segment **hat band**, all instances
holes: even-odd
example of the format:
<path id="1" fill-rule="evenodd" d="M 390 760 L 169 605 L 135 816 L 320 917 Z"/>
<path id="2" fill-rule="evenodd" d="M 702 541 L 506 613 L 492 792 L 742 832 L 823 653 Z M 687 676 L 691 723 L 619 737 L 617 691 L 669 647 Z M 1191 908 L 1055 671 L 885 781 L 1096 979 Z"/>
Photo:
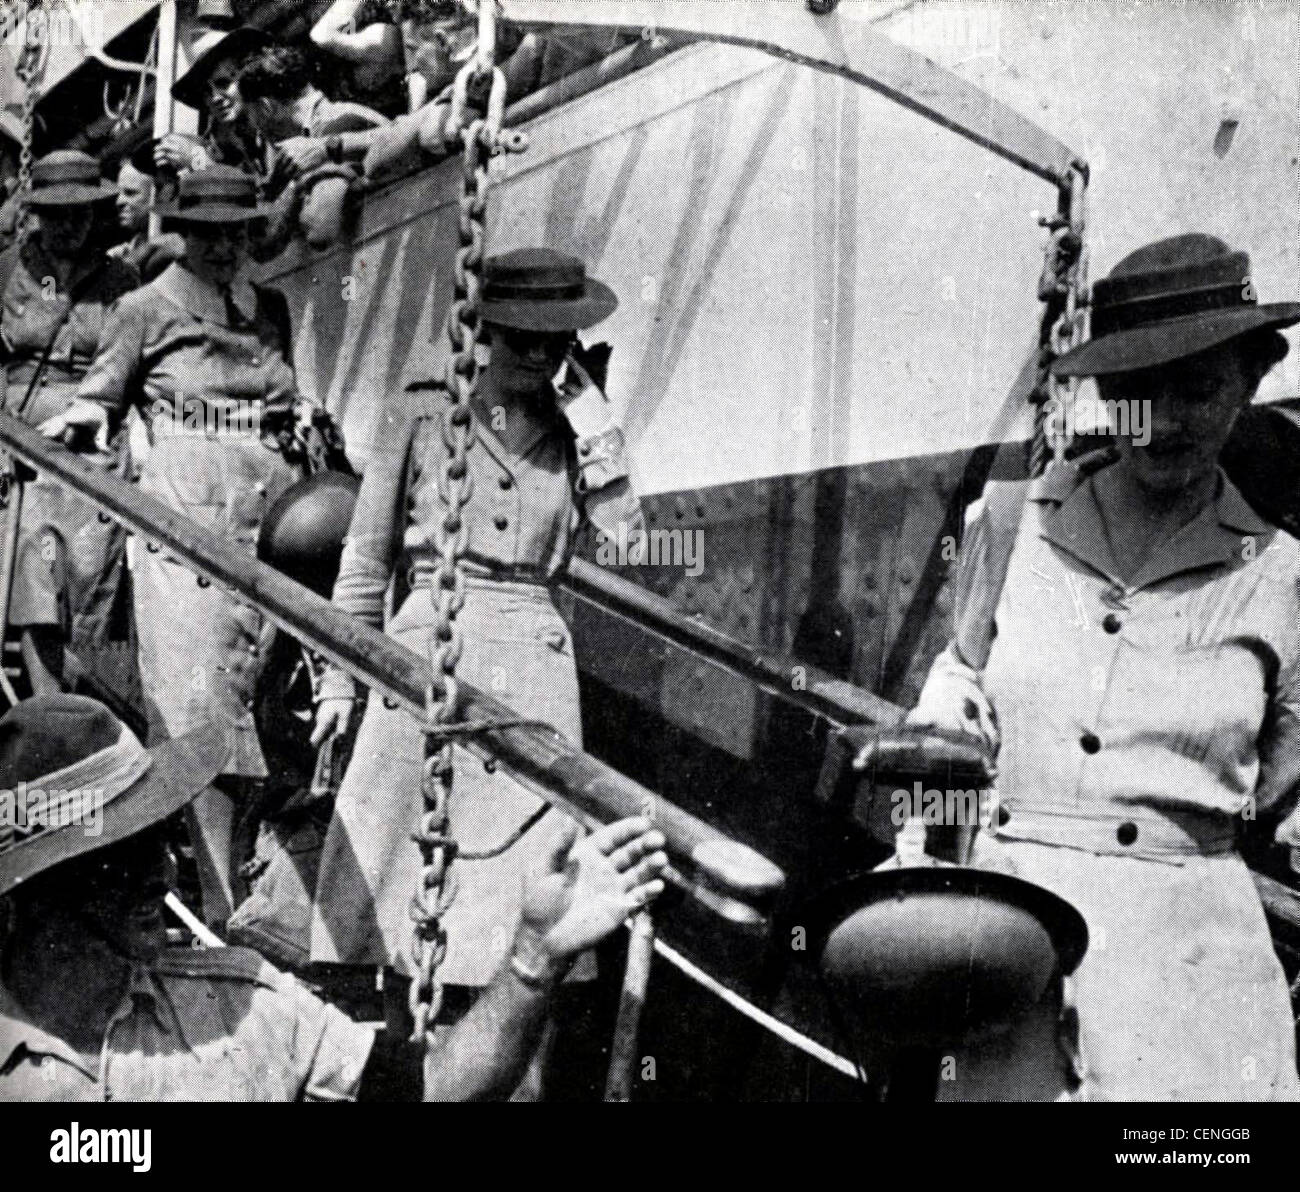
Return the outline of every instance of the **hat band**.
<path id="1" fill-rule="evenodd" d="M 245 190 L 238 192 L 212 192 L 181 194 L 178 205 L 181 210 L 188 210 L 208 206 L 227 204 L 251 209 L 256 206 L 256 197 Z"/>
<path id="2" fill-rule="evenodd" d="M 0 790 L 0 855 L 52 830 L 89 819 L 99 820 L 104 806 L 136 783 L 151 767 L 150 755 L 131 732 L 125 730 L 114 744 L 60 770 L 19 783 L 12 789 Z"/>
<path id="3" fill-rule="evenodd" d="M 531 286 L 512 283 L 489 283 L 484 287 L 483 296 L 486 301 L 524 301 L 537 302 L 575 300 L 583 298 L 586 292 L 585 280 L 564 285 L 543 285 Z"/>
<path id="4" fill-rule="evenodd" d="M 1248 280 L 1240 280 L 1213 287 L 1133 299 L 1112 303 L 1094 303 L 1091 316 L 1092 338 L 1205 312 L 1255 306 L 1255 300 Z"/>

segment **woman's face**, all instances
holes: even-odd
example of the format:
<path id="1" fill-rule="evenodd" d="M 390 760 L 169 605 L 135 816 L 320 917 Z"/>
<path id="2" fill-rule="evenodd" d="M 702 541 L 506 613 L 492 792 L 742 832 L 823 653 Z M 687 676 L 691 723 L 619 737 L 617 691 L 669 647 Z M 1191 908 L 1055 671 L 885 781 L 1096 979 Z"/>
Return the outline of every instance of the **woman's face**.
<path id="1" fill-rule="evenodd" d="M 218 123 L 225 125 L 233 125 L 243 109 L 237 86 L 238 63 L 232 59 L 223 59 L 214 67 L 205 84 L 204 95 L 206 105 L 211 118 Z"/>
<path id="2" fill-rule="evenodd" d="M 89 236 L 93 220 L 93 213 L 88 205 L 34 209 L 31 213 L 34 228 L 44 250 L 55 257 L 71 257 L 83 248 Z"/>
<path id="3" fill-rule="evenodd" d="M 1138 372 L 1098 378 L 1098 386 L 1103 402 L 1141 403 L 1130 407 L 1130 425 L 1149 427 L 1149 441 L 1142 445 L 1131 436 L 1116 438 L 1122 460 L 1134 472 L 1141 486 L 1154 493 L 1170 494 L 1190 486 L 1213 472 L 1238 415 L 1258 388 L 1258 379 L 1249 375 L 1234 344 L 1229 344 L 1170 364 Z"/>
<path id="4" fill-rule="evenodd" d="M 488 324 L 491 349 L 490 368 L 499 391 L 522 396 L 544 394 L 564 360 L 573 336 L 571 332 L 526 331 Z"/>
<path id="5" fill-rule="evenodd" d="M 229 286 L 245 264 L 248 248 L 248 235 L 246 223 L 232 224 L 193 224 L 185 229 L 186 265 L 192 273 L 218 286 Z"/>

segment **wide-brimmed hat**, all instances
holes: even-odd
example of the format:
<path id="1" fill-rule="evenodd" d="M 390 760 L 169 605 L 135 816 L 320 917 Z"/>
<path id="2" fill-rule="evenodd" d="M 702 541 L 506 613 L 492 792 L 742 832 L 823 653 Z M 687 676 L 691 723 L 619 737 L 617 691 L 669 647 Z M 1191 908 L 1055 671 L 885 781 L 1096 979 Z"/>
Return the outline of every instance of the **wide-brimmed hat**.
<path id="1" fill-rule="evenodd" d="M 217 165 L 198 171 L 188 172 L 181 176 L 176 201 L 156 205 L 151 209 L 162 217 L 190 223 L 229 224 L 264 218 L 273 211 L 271 204 L 258 204 L 256 179 L 233 166 Z"/>
<path id="2" fill-rule="evenodd" d="M 217 29 L 206 30 L 196 37 L 192 47 L 195 57 L 191 67 L 172 86 L 172 96 L 188 106 L 198 109 L 202 107 L 203 93 L 209 77 L 218 64 L 227 58 L 241 60 L 274 44 L 274 38 L 260 29 L 245 25 L 228 31 Z"/>
<path id="3" fill-rule="evenodd" d="M 33 162 L 31 174 L 31 188 L 25 201 L 29 207 L 42 208 L 87 205 L 113 198 L 117 192 L 116 187 L 102 180 L 98 162 L 87 154 L 73 150 L 57 150 Z"/>
<path id="4" fill-rule="evenodd" d="M 609 287 L 587 275 L 583 261 L 546 248 L 526 248 L 505 253 L 486 260 L 479 312 L 484 321 L 511 328 L 532 331 L 574 331 L 592 326 L 606 318 L 617 308 L 618 300 Z"/>
<path id="5" fill-rule="evenodd" d="M 1094 376 L 1142 370 L 1199 353 L 1256 330 L 1281 328 L 1300 322 L 1300 302 L 1259 304 L 1252 281 L 1249 256 L 1206 234 L 1186 234 L 1158 241 L 1129 254 L 1093 286 L 1089 341 L 1053 362 L 1052 373 L 1063 376 Z"/>
<path id="6" fill-rule="evenodd" d="M 180 810 L 211 783 L 228 763 L 231 745 L 228 735 L 214 724 L 148 748 L 102 704 L 85 697 L 61 694 L 24 699 L 0 720 L 0 801 L 0 894 L 4 894 L 53 866 L 115 843 L 153 826 Z"/>

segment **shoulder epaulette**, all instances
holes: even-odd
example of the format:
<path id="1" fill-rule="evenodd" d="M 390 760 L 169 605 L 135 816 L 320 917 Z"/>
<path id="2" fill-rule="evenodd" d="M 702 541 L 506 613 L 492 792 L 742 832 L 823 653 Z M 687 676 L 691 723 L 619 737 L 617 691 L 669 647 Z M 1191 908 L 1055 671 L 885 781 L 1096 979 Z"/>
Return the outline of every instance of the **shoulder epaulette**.
<path id="1" fill-rule="evenodd" d="M 184 946 L 174 946 L 166 949 L 153 964 L 154 970 L 161 975 L 204 978 L 239 980 L 260 984 L 275 989 L 277 972 L 260 954 L 251 949 L 239 947 L 226 947 L 198 949 Z"/>

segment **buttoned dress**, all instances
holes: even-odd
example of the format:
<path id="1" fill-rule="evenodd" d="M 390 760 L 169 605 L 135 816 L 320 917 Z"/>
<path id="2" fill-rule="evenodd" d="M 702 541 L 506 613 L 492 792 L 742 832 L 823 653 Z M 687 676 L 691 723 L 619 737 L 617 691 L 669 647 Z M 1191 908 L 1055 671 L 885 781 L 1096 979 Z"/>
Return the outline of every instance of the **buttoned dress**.
<path id="1" fill-rule="evenodd" d="M 287 345 L 287 308 L 279 294 L 237 283 L 229 297 L 175 263 L 153 281 L 120 301 L 107 318 L 101 348 L 80 387 L 81 397 L 104 404 L 119 418 L 131 404 L 141 410 L 152 441 L 138 478 L 142 490 L 249 554 L 255 553 L 259 530 L 269 506 L 300 477 L 273 439 L 260 433 L 263 424 L 290 416 L 297 391 Z M 215 586 L 200 586 L 192 571 L 138 542 L 132 546 L 132 570 L 141 677 L 152 739 L 174 737 L 215 718 L 228 726 L 234 745 L 226 773 L 258 778 L 267 773 L 252 714 L 255 685 L 276 630 L 261 613 Z"/>
<path id="2" fill-rule="evenodd" d="M 1243 1100 L 1296 1098 L 1298 1090 L 1290 1000 L 1257 893 L 1236 845 L 1240 830 L 1255 819 L 1278 823 L 1277 840 L 1295 846 L 1300 836 L 1292 811 L 1300 762 L 1300 543 L 1259 518 L 1221 472 L 1217 498 L 1171 537 L 1157 544 L 1131 580 L 1118 576 L 1092 478 L 1068 465 L 1031 484 L 998 598 L 995 529 L 988 504 L 976 505 L 959 564 L 956 641 L 935 661 L 920 706 L 937 693 L 989 700 L 998 723 L 1000 826 L 981 832 L 973 863 L 1014 872 L 1066 898 L 1085 915 L 1091 943 L 1080 968 L 1031 1018 L 1007 1034 L 964 1048 L 939 1093 L 943 1099 Z"/>
<path id="3" fill-rule="evenodd" d="M 0 309 L 0 355 L 5 371 L 4 410 L 34 425 L 62 413 L 70 404 L 98 346 L 108 307 L 138 285 L 138 277 L 125 263 L 91 255 L 75 263 L 66 285 L 57 283 L 54 267 L 33 237 L 22 250 L 12 246 L 0 260 L 0 277 L 6 278 Z M 73 646 L 102 644 L 109 636 L 121 585 L 125 533 L 93 504 L 51 479 L 38 475 L 24 487 L 9 618 L 13 626 L 56 626 Z M 122 475 L 129 468 L 124 445 L 118 442 L 108 451 L 89 450 L 82 457 L 91 464 Z M 55 341 L 46 366 L 37 379 L 37 368 L 52 337 Z"/>
<path id="4" fill-rule="evenodd" d="M 589 440 L 577 445 L 563 418 L 538 419 L 517 451 L 508 450 L 481 416 L 468 460 L 474 493 L 464 513 L 469 529 L 465 604 L 458 618 L 465 644 L 456 675 L 511 707 L 519 716 L 547 722 L 580 747 L 582 731 L 572 637 L 548 586 L 568 563 L 584 512 L 612 533 L 621 521 L 633 535 L 642 527 L 641 509 L 620 462 Z M 409 713 L 371 696 L 327 834 L 313 910 L 312 961 L 389 966 L 408 976 L 412 925 L 408 908 L 419 874 L 419 853 L 410 836 L 421 810 L 420 780 L 425 736 Z M 412 393 L 385 414 L 364 479 L 333 597 L 336 606 L 378 628 L 382 624 L 385 595 L 395 571 L 407 579 L 411 592 L 386 627 L 387 634 L 426 659 L 436 632 L 436 605 L 428 585 L 436 558 L 433 529 L 443 513 L 436 483 L 445 451 L 440 424 L 445 394 L 437 390 Z M 551 809 L 517 842 L 493 859 L 455 861 L 457 895 L 443 922 L 449 939 L 440 978 L 448 984 L 482 988 L 501 965 L 515 933 L 524 876 L 549 857 L 567 822 L 563 813 Z M 463 851 L 494 850 L 546 807 L 538 797 L 457 746 L 449 829 Z M 332 671 L 321 694 L 351 695 L 349 677 Z M 573 978 L 594 977 L 594 958 L 583 957 Z"/>
<path id="5" fill-rule="evenodd" d="M 0 983 L 0 1102 L 354 1101 L 374 1039 L 373 1031 L 356 1023 L 248 950 L 171 948 L 153 964 L 133 969 L 122 1001 L 111 1016 L 98 1057 L 93 1062 L 32 1021 L 10 992 Z"/>

